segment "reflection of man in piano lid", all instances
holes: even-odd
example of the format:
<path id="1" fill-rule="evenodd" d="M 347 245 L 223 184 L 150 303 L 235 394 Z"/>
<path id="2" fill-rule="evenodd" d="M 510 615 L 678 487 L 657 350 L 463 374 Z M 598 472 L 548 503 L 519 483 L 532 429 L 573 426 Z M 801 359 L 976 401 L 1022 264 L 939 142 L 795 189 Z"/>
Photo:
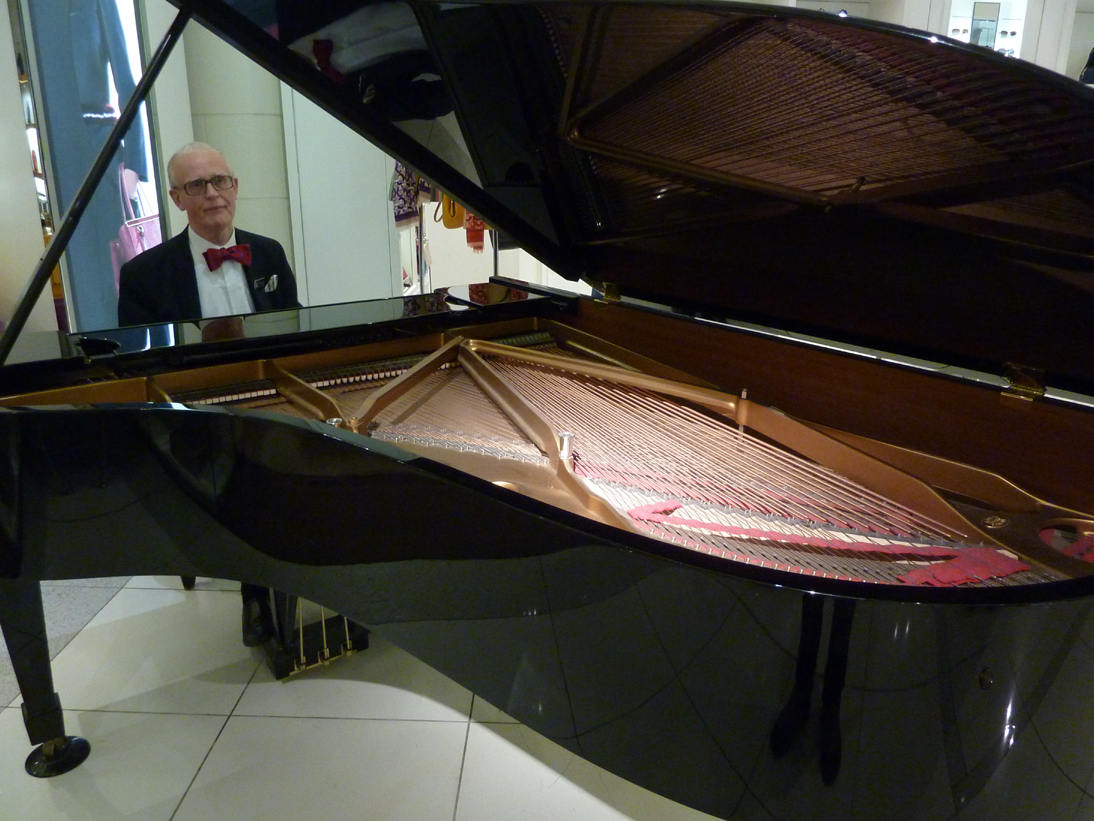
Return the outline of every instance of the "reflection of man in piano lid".
<path id="1" fill-rule="evenodd" d="M 187 214 L 188 228 L 169 240 L 132 259 L 120 271 L 118 317 L 121 326 L 222 317 L 299 307 L 295 280 L 284 251 L 276 240 L 234 228 L 239 182 L 223 154 L 205 143 L 190 143 L 178 150 L 168 163 L 171 200 Z"/>

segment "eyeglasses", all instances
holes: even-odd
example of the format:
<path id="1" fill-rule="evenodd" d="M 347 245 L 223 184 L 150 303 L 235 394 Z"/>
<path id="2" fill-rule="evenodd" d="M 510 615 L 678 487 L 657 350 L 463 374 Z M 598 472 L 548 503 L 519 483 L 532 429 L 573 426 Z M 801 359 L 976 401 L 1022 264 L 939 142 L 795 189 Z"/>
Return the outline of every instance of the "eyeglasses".
<path id="1" fill-rule="evenodd" d="M 215 190 L 222 191 L 228 190 L 234 187 L 235 183 L 234 177 L 227 175 L 217 175 L 207 179 L 197 179 L 186 182 L 180 186 L 175 186 L 190 196 L 196 196 L 204 193 L 208 185 L 211 184 Z"/>

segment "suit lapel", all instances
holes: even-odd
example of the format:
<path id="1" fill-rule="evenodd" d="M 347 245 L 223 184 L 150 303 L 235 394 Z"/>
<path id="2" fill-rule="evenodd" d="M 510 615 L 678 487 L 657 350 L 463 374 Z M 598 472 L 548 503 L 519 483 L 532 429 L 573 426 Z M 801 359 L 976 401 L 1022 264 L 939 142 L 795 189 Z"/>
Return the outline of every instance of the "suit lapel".
<path id="1" fill-rule="evenodd" d="M 248 266 L 242 266 L 244 271 L 255 312 L 267 311 L 272 308 L 270 295 L 265 289 L 268 284 L 268 279 L 270 266 L 266 262 L 263 245 L 256 241 L 256 236 L 236 228 L 236 243 L 251 245 L 252 263 Z"/>
<path id="2" fill-rule="evenodd" d="M 201 317 L 202 313 L 194 265 L 191 253 L 189 234 L 189 227 L 171 240 L 170 264 L 172 268 L 168 281 L 176 310 L 173 315 L 187 317 Z"/>

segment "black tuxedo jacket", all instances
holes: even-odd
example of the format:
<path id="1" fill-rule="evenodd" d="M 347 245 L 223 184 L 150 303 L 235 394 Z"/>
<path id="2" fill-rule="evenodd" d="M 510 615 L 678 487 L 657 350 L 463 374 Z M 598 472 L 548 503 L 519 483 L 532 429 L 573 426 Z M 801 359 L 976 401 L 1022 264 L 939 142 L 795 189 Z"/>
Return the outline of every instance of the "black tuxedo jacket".
<path id="1" fill-rule="evenodd" d="M 121 267 L 119 280 L 118 327 L 177 321 L 197 320 L 203 318 L 187 228 L 177 235 L 139 255 Z M 295 279 L 281 245 L 273 239 L 236 229 L 236 242 L 251 245 L 252 264 L 243 267 L 256 312 L 294 308 L 299 308 Z M 273 276 L 277 276 L 275 289 L 267 290 Z"/>

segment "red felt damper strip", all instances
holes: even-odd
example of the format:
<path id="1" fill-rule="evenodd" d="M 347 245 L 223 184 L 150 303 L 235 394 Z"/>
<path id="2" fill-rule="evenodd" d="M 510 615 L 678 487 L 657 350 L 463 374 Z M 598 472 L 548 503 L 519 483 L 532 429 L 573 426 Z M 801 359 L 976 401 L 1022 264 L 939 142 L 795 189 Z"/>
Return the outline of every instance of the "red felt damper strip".
<path id="1" fill-rule="evenodd" d="M 741 537 L 766 539 L 785 543 L 852 551 L 935 557 L 949 557 L 959 555 L 955 549 L 941 546 L 907 544 L 888 546 L 865 542 L 855 542 L 752 528 L 712 523 L 691 519 L 679 518 L 668 515 L 682 507 L 681 503 L 665 501 L 633 508 L 627 513 L 637 521 L 648 521 L 694 528 L 699 528 Z"/>
<path id="2" fill-rule="evenodd" d="M 959 549 L 929 545 L 908 545 L 886 546 L 863 542 L 851 542 L 699 521 L 670 515 L 682 507 L 681 503 L 674 501 L 661 501 L 631 509 L 628 514 L 639 523 L 656 523 L 701 529 L 747 538 L 756 538 L 839 550 L 909 555 L 946 559 L 910 571 L 897 578 L 908 585 L 955 586 L 985 581 L 992 578 L 1001 578 L 1029 569 L 1029 566 L 990 547 L 970 547 Z M 738 554 L 726 558 L 743 559 Z M 787 566 L 788 570 L 801 570 Z"/>
<path id="3" fill-rule="evenodd" d="M 991 548 L 983 547 L 971 547 L 960 551 L 956 557 L 947 561 L 916 569 L 898 578 L 903 582 L 914 585 L 947 586 L 954 586 L 982 581 L 992 578 L 1000 578 L 1029 569 L 1027 565 Z"/>
<path id="4" fill-rule="evenodd" d="M 1063 551 L 1066 555 L 1081 559 L 1083 561 L 1090 562 L 1094 562 L 1094 534 L 1084 534 L 1081 538 L 1066 547 Z"/>

